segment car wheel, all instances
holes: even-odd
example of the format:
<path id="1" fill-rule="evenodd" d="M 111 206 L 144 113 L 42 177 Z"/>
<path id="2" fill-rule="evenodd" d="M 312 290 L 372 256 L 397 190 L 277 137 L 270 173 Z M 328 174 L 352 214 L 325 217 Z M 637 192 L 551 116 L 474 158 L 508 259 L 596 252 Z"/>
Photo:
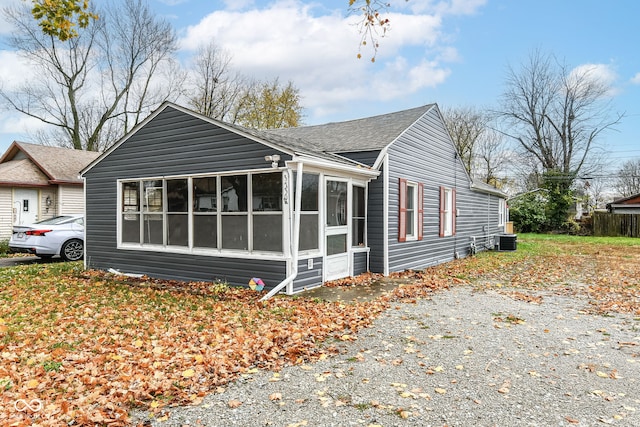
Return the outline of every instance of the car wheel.
<path id="1" fill-rule="evenodd" d="M 73 239 L 64 243 L 61 248 L 60 255 L 65 261 L 75 261 L 79 260 L 83 258 L 84 252 L 83 242 L 77 239 Z"/>

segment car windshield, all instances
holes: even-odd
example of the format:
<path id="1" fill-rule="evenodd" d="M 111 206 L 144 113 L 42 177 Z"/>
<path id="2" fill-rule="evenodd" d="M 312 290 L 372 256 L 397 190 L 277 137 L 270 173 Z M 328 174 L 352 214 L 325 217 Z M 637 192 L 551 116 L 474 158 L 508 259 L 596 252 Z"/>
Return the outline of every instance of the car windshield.
<path id="1" fill-rule="evenodd" d="M 57 216 L 52 218 L 39 221 L 34 223 L 34 224 L 45 225 L 50 225 L 61 224 L 75 220 L 78 217 L 68 216 Z"/>

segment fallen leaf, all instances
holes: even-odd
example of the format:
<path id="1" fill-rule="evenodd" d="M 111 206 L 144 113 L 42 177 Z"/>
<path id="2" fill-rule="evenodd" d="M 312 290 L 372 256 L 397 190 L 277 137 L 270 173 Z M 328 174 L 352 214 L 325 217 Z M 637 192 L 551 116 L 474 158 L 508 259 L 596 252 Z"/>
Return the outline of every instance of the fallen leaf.
<path id="1" fill-rule="evenodd" d="M 233 409 L 237 408 L 243 404 L 244 403 L 240 401 L 235 399 L 231 399 L 233 400 L 229 400 L 227 404 L 228 406 L 229 407 Z"/>

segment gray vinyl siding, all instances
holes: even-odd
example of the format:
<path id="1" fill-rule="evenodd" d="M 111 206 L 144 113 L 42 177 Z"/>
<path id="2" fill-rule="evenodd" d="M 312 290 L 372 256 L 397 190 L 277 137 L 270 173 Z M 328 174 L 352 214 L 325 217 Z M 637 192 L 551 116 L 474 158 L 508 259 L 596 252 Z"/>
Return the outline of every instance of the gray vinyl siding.
<path id="1" fill-rule="evenodd" d="M 373 150 L 375 151 L 352 152 L 338 153 L 342 156 L 355 161 L 369 166 L 373 166 L 378 157 L 380 153 L 380 150 Z"/>
<path id="2" fill-rule="evenodd" d="M 360 274 L 368 272 L 367 264 L 368 252 L 354 252 L 353 255 L 353 275 L 356 276 Z"/>
<path id="3" fill-rule="evenodd" d="M 485 237 L 496 232 L 498 217 L 498 197 L 471 191 L 469 178 L 456 154 L 455 149 L 436 109 L 432 109 L 411 127 L 394 143 L 388 148 L 389 164 L 389 235 L 389 272 L 402 271 L 409 269 L 420 269 L 433 265 L 453 260 L 457 256 L 466 256 L 469 251 L 471 236 Z M 424 185 L 424 196 L 423 241 L 398 242 L 399 202 L 398 198 L 400 177 Z M 439 238 L 439 191 L 441 186 L 456 189 L 456 207 L 461 214 L 456 219 L 456 235 Z"/>
<path id="4" fill-rule="evenodd" d="M 367 245 L 370 249 L 369 256 L 369 271 L 377 273 L 384 273 L 384 242 L 385 238 L 384 231 L 384 169 L 386 166 L 384 163 L 381 167 L 380 175 L 375 179 L 369 182 L 368 186 L 367 225 Z"/>
<path id="5" fill-rule="evenodd" d="M 247 285 L 250 277 L 261 277 L 269 289 L 286 277 L 286 261 L 257 260 L 248 255 L 244 258 L 222 257 L 117 249 L 117 180 L 121 179 L 222 172 L 238 170 L 263 169 L 270 165 L 263 159 L 265 155 L 280 154 L 283 161 L 291 157 L 261 144 L 169 107 L 152 119 L 86 173 L 86 261 L 89 267 L 101 269 L 113 268 L 125 272 L 147 274 L 154 277 L 182 280 L 223 280 L 234 285 Z"/>
<path id="6" fill-rule="evenodd" d="M 313 266 L 310 270 L 308 267 L 308 259 L 302 259 L 298 260 L 298 273 L 293 284 L 293 291 L 294 293 L 302 291 L 306 288 L 311 288 L 319 286 L 323 283 L 322 279 L 323 261 L 323 257 L 313 258 Z"/>

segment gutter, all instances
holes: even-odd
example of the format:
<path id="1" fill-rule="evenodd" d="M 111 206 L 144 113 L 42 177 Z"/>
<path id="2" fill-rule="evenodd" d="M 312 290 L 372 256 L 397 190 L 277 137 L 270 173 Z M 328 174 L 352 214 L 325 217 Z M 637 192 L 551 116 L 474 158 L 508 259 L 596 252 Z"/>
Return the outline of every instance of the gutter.
<path id="1" fill-rule="evenodd" d="M 297 165 L 296 186 L 296 193 L 295 202 L 293 231 L 290 242 L 291 242 L 292 260 L 292 270 L 289 276 L 287 277 L 263 297 L 259 300 L 262 302 L 268 300 L 278 293 L 282 289 L 293 281 L 298 276 L 298 251 L 299 243 L 301 208 L 302 185 L 303 173 L 303 165 L 302 161 L 298 161 Z"/>

